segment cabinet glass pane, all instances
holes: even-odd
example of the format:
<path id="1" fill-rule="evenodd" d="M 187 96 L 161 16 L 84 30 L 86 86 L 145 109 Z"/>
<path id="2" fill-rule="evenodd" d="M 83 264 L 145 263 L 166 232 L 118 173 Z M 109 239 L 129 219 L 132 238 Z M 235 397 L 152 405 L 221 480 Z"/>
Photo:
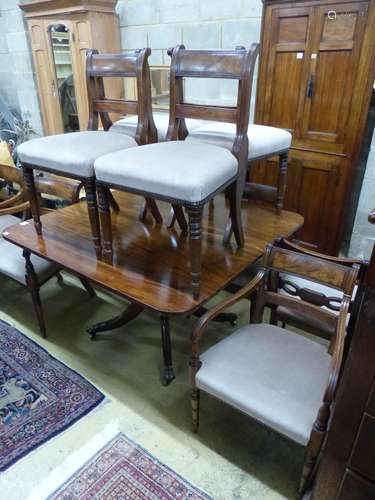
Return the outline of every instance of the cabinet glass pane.
<path id="1" fill-rule="evenodd" d="M 70 35 L 68 27 L 63 24 L 55 24 L 50 27 L 50 38 L 57 85 L 57 89 L 53 89 L 58 95 L 60 103 L 64 132 L 79 131 L 79 124 L 77 106 L 74 83 L 72 61 L 72 57 L 70 43 Z"/>

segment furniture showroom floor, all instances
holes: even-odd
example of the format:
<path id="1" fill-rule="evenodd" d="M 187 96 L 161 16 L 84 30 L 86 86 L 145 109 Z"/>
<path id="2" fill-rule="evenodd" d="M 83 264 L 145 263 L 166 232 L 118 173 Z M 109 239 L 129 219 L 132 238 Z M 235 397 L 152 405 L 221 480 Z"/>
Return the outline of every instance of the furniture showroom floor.
<path id="1" fill-rule="evenodd" d="M 217 499 L 262 499 L 296 498 L 296 487 L 301 472 L 303 449 L 220 402 L 203 393 L 204 402 L 201 406 L 201 424 L 199 434 L 194 435 L 191 430 L 188 376 L 189 338 L 194 319 L 171 320 L 171 329 L 176 380 L 167 388 L 160 384 L 161 353 L 159 323 L 156 317 L 145 313 L 123 328 L 112 332 L 99 334 L 96 341 L 91 342 L 85 330 L 88 325 L 109 318 L 122 310 L 124 303 L 118 299 L 99 291 L 96 298 L 90 298 L 77 280 L 65 274 L 63 283 L 59 284 L 55 278 L 42 287 L 41 293 L 47 325 L 47 341 L 35 333 L 37 328 L 28 291 L 10 280 L 0 276 L 1 303 L 0 318 L 15 326 L 46 349 L 53 355 L 88 379 L 107 395 L 107 401 L 69 429 L 25 457 L 0 476 L 0 497 L 15 500 L 30 498 L 42 500 L 120 430 L 189 481 Z M 205 345 L 213 343 L 232 329 L 229 325 L 212 323 Z M 248 317 L 249 302 L 243 301 L 235 312 L 240 313 L 239 324 L 244 324 Z"/>

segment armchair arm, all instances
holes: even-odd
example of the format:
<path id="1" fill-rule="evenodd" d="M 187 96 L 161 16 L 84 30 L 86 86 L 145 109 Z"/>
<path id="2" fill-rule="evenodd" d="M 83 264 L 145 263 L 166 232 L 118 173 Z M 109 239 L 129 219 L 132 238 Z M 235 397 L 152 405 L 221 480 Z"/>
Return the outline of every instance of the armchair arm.
<path id="1" fill-rule="evenodd" d="M 4 208 L 0 209 L 0 216 L 7 215 L 13 215 L 18 214 L 25 211 L 29 209 L 29 204 L 28 202 L 24 202 L 18 205 Z"/>
<path id="2" fill-rule="evenodd" d="M 207 311 L 198 321 L 196 326 L 192 334 L 192 342 L 197 343 L 208 325 L 209 322 L 224 310 L 237 302 L 251 293 L 256 290 L 259 285 L 263 280 L 266 273 L 264 269 L 260 269 L 254 278 L 244 287 L 227 299 L 221 302 L 212 308 Z"/>
<path id="3" fill-rule="evenodd" d="M 17 194 L 11 197 L 4 200 L 5 201 L 0 202 L 0 211 L 3 209 L 13 206 L 14 204 L 20 201 L 24 201 L 24 196 L 22 191 L 19 191 Z"/>
<path id="4" fill-rule="evenodd" d="M 347 323 L 347 317 L 351 300 L 350 296 L 344 295 L 339 315 L 337 322 L 335 342 L 334 347 L 331 364 L 331 368 L 328 382 L 324 397 L 324 403 L 330 405 L 334 398 L 340 373 L 344 348 Z"/>

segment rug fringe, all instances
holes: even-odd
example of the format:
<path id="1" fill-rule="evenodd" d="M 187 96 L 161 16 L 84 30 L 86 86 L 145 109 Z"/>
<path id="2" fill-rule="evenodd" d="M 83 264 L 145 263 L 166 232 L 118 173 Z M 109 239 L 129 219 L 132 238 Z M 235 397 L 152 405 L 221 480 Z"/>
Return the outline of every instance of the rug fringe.
<path id="1" fill-rule="evenodd" d="M 104 446 L 120 432 L 119 424 L 119 420 L 113 419 L 107 424 L 101 432 L 96 434 L 84 445 L 80 449 L 76 450 L 64 460 L 63 464 L 52 471 L 47 478 L 37 485 L 28 496 L 26 500 L 45 500 L 61 485 L 65 482 L 99 451 Z"/>

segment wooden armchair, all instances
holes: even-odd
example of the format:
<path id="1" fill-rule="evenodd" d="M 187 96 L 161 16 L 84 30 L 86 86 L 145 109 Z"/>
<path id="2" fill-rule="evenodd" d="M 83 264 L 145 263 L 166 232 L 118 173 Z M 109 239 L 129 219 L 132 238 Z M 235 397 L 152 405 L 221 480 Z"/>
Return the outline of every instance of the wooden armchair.
<path id="1" fill-rule="evenodd" d="M 31 257 L 29 252 L 24 252 L 18 247 L 4 240 L 1 234 L 6 233 L 7 227 L 21 222 L 30 216 L 29 203 L 26 199 L 24 188 L 22 172 L 17 168 L 4 165 L 0 165 L 0 179 L 19 186 L 18 192 L 0 202 L 0 273 L 28 288 L 30 292 L 38 322 L 41 335 L 46 337 L 46 329 L 39 291 L 41 286 L 55 275 L 61 281 L 60 269 L 55 265 L 37 256 Z M 40 197 L 41 193 L 65 199 L 73 203 L 79 201 L 79 192 L 82 186 L 79 182 L 61 178 L 53 175 L 38 178 L 36 182 L 36 188 Z M 83 285 L 90 295 L 94 296 L 95 292 L 89 283 L 81 280 Z"/>
<path id="2" fill-rule="evenodd" d="M 314 470 L 326 431 L 332 405 L 335 395 L 342 362 L 348 312 L 352 294 L 358 275 L 358 264 L 349 267 L 333 262 L 269 245 L 265 254 L 262 268 L 250 283 L 231 297 L 208 311 L 199 321 L 192 335 L 192 352 L 190 366 L 192 416 L 194 431 L 198 431 L 200 390 L 206 391 L 296 442 L 306 447 L 306 456 L 298 494 L 303 494 Z M 308 301 L 308 296 L 300 300 L 272 290 L 272 272 L 284 272 L 335 288 L 343 293 L 339 314 L 323 309 Z M 258 290 L 252 324 L 244 326 L 200 355 L 199 342 L 210 321 L 228 307 L 250 294 Z M 313 315 L 335 331 L 328 350 L 320 343 L 275 325 L 261 323 L 265 306 L 278 306 L 282 305 L 302 313 Z"/>

